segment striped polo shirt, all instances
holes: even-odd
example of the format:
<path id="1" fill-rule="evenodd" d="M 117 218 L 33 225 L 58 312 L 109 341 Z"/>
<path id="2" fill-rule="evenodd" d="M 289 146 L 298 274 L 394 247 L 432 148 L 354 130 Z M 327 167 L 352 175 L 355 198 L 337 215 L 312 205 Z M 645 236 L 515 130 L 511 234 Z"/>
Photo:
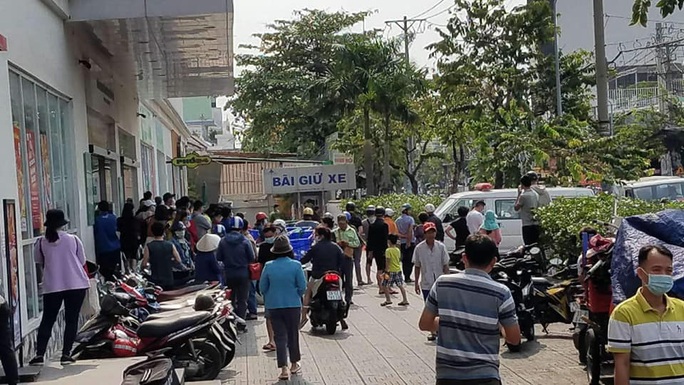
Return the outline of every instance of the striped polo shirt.
<path id="1" fill-rule="evenodd" d="M 630 385 L 648 384 L 671 385 L 684 383 L 684 304 L 681 300 L 665 296 L 666 300 L 666 306 L 665 313 L 661 314 L 650 306 L 639 289 L 636 295 L 620 303 L 614 310 L 609 323 L 608 334 L 608 351 L 615 353 L 630 353 Z"/>
<path id="2" fill-rule="evenodd" d="M 439 316 L 439 323 L 436 360 L 436 379 L 470 380 L 485 379 L 499 379 L 499 351 L 500 341 L 498 324 L 509 326 L 517 323 L 515 306 L 510 290 L 505 286 L 493 280 L 486 272 L 475 269 L 467 269 L 461 273 L 440 276 L 431 289 L 425 306 L 428 311 Z"/>

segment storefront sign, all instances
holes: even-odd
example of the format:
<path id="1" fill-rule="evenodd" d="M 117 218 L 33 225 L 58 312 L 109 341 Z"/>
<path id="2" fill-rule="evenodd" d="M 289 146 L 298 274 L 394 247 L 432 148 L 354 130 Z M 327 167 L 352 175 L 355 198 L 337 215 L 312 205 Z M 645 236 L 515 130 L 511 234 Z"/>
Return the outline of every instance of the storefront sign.
<path id="1" fill-rule="evenodd" d="M 179 157 L 172 159 L 171 163 L 175 166 L 184 166 L 192 169 L 196 168 L 201 165 L 209 165 L 212 161 L 209 156 L 201 156 L 195 152 L 193 152 L 183 157 Z"/>
<path id="2" fill-rule="evenodd" d="M 264 189 L 266 194 L 281 194 L 301 192 L 322 191 L 352 190 L 356 188 L 356 182 L 355 169 L 354 165 L 332 165 L 322 166 L 290 168 L 264 169 Z"/>
<path id="3" fill-rule="evenodd" d="M 14 122 L 14 128 L 13 126 L 14 134 L 15 161 L 17 176 L 17 185 L 19 194 L 19 198 L 21 214 L 21 228 L 22 232 L 28 231 L 27 227 L 28 225 L 26 220 L 27 216 L 25 197 L 25 190 L 23 168 L 21 153 L 21 130 L 17 122 Z"/>
<path id="4" fill-rule="evenodd" d="M 5 249 L 7 263 L 8 285 L 9 295 L 6 299 L 10 307 L 11 317 L 10 331 L 13 336 L 14 349 L 16 350 L 22 343 L 21 317 L 20 304 L 19 282 L 18 275 L 19 274 L 17 233 L 16 224 L 16 209 L 15 200 L 3 200 L 4 217 Z"/>
<path id="5" fill-rule="evenodd" d="M 43 186 L 45 186 L 44 194 L 45 200 L 44 205 L 44 209 L 46 212 L 48 208 L 52 207 L 52 202 L 51 189 L 47 186 L 51 186 L 51 177 L 50 173 L 51 167 L 50 168 L 49 146 L 48 139 L 46 134 L 42 133 L 40 134 L 41 144 L 42 176 L 43 176 Z"/>
<path id="6" fill-rule="evenodd" d="M 42 217 L 40 203 L 39 180 L 38 181 L 37 161 L 35 145 L 35 134 L 31 131 L 27 131 L 26 135 L 27 137 L 27 154 L 29 178 L 30 198 L 31 212 L 33 228 L 35 230 L 42 230 Z"/>

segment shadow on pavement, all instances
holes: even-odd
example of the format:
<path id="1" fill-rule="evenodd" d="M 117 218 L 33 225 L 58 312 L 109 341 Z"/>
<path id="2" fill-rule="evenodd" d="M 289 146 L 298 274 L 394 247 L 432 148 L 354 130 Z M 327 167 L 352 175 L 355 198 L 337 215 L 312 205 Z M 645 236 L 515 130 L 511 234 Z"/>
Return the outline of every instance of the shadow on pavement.
<path id="1" fill-rule="evenodd" d="M 535 355 L 547 346 L 536 341 L 530 341 L 528 342 L 524 342 L 521 347 L 521 351 L 517 353 L 512 353 L 509 351 L 505 351 L 501 356 L 507 359 L 526 359 L 531 357 Z"/>
<path id="2" fill-rule="evenodd" d="M 66 377 L 76 376 L 89 370 L 93 370 L 98 369 L 99 365 L 85 364 L 74 364 L 67 366 L 62 367 L 44 366 L 41 370 L 40 374 L 38 377 L 38 381 L 41 382 L 54 381 L 62 379 Z"/>

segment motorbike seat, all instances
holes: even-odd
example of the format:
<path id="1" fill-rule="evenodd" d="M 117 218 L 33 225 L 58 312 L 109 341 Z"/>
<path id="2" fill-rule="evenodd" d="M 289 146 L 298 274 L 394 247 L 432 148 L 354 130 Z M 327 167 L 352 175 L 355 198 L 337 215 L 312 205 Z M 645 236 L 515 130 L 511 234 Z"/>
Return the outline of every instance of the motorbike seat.
<path id="1" fill-rule="evenodd" d="M 555 284 L 555 282 L 554 282 L 547 277 L 532 277 L 532 280 L 533 284 L 538 285 L 544 285 L 551 286 Z"/>
<path id="2" fill-rule="evenodd" d="M 211 315 L 211 313 L 202 311 L 187 315 L 183 315 L 178 317 L 174 317 L 155 320 L 142 323 L 137 331 L 138 337 L 145 338 L 157 338 L 167 336 L 173 333 L 200 323 L 208 319 Z"/>

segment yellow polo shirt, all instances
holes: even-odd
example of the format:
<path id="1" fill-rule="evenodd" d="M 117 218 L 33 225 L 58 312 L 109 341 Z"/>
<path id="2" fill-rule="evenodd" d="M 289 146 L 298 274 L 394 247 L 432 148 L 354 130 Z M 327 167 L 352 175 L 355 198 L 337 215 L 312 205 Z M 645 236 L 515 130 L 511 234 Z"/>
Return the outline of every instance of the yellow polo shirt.
<path id="1" fill-rule="evenodd" d="M 615 308 L 611 316 L 608 329 L 608 350 L 613 353 L 630 353 L 630 385 L 654 384 L 665 385 L 684 384 L 684 302 L 678 299 L 665 296 L 666 300 L 666 308 L 663 314 L 652 308 L 643 296 L 640 288 L 635 296 L 624 301 Z"/>

